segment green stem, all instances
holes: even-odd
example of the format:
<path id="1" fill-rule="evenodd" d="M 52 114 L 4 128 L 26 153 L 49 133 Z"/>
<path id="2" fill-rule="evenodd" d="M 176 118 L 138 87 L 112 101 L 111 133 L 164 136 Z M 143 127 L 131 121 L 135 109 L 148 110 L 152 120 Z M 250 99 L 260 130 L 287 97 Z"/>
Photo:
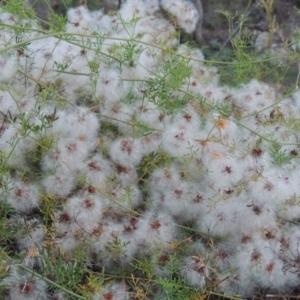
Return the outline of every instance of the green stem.
<path id="1" fill-rule="evenodd" d="M 40 279 L 58 288 L 68 294 L 73 296 L 74 297 L 78 298 L 76 299 L 81 299 L 85 300 L 88 298 L 86 298 L 66 289 L 60 285 L 45 277 L 26 267 L 22 265 L 19 266 L 19 267 L 30 273 Z"/>
<path id="2" fill-rule="evenodd" d="M 218 296 L 222 298 L 225 298 L 235 300 L 243 300 L 244 298 L 239 297 L 229 296 L 222 294 L 210 291 L 209 294 L 212 295 Z"/>

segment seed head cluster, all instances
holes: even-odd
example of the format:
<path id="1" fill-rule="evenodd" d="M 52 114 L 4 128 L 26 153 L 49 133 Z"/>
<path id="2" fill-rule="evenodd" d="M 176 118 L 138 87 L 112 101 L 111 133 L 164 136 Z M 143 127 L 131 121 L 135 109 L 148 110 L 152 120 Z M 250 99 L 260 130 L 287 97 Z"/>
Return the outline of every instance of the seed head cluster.
<path id="1" fill-rule="evenodd" d="M 236 87 L 220 85 L 217 67 L 206 66 L 202 50 L 180 45 L 174 24 L 159 15 L 161 7 L 177 18 L 179 26 L 189 34 L 195 30 L 199 16 L 191 1 L 173 1 L 133 0 L 124 2 L 118 14 L 106 14 L 104 10 L 92 12 L 82 6 L 68 10 L 64 36 L 45 35 L 36 24 L 5 12 L 0 14 L 1 27 L 0 47 L 10 49 L 7 54 L 0 54 L 0 155 L 1 159 L 0 180 L 0 199 L 13 208 L 8 225 L 19 224 L 15 234 L 17 251 L 25 255 L 23 265 L 37 272 L 43 272 L 42 247 L 49 248 L 54 253 L 63 253 L 64 261 L 72 261 L 81 249 L 85 255 L 88 267 L 115 275 L 118 267 L 131 274 L 137 261 L 151 261 L 154 276 L 170 278 L 174 275 L 167 265 L 176 257 L 180 276 L 190 286 L 201 289 L 213 285 L 219 293 L 249 297 L 259 290 L 277 293 L 290 293 L 299 285 L 299 248 L 300 190 L 299 131 L 288 121 L 300 119 L 300 93 L 296 93 L 279 102 L 280 96 L 272 86 L 255 79 Z M 53 293 L 46 283 L 14 267 L 4 281 L 11 299 L 52 299 Z M 132 288 L 122 281 L 104 285 L 101 291 L 94 291 L 93 299 L 131 299 Z M 31 40 L 20 48 L 14 46 L 17 37 L 14 27 L 20 28 L 20 24 L 32 29 L 22 31 L 22 41 Z M 179 228 L 186 228 L 190 236 L 185 251 L 176 251 L 187 237 Z M 67 299 L 58 291 L 54 299 Z M 168 297 L 157 288 L 159 298 Z"/>

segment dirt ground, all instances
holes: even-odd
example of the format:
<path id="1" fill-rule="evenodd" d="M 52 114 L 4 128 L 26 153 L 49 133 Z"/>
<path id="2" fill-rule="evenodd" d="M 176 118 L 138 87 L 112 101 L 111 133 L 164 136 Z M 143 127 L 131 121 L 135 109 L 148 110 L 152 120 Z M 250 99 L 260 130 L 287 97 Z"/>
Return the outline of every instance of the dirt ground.
<path id="1" fill-rule="evenodd" d="M 248 29 L 256 34 L 269 31 L 269 26 L 265 9 L 259 5 L 260 1 L 274 2 L 274 14 L 279 27 L 274 35 L 274 43 L 283 43 L 290 40 L 293 29 L 300 26 L 300 15 L 297 11 L 297 7 L 300 11 L 300 0 L 214 0 L 202 0 L 204 15 L 202 31 L 204 40 L 202 47 L 217 48 L 223 46 L 228 37 L 228 21 L 224 15 L 218 11 L 228 11 L 237 16 L 232 23 L 233 28 L 237 26 L 238 16 L 245 14 L 248 5 L 250 12 L 248 15 L 245 25 Z M 34 7 L 41 18 L 45 19 L 51 15 L 46 9 L 45 0 L 26 0 L 33 3 Z M 79 5 L 85 1 L 90 9 L 100 9 L 103 4 L 104 0 L 72 0 L 73 6 Z M 62 1 L 56 0 L 48 0 L 51 4 L 53 11 L 60 14 L 64 14 L 66 12 Z M 115 2 L 118 0 L 110 0 L 109 1 Z M 227 47 L 231 45 L 226 44 Z"/>
<path id="2" fill-rule="evenodd" d="M 202 0 L 204 14 L 203 29 L 203 37 L 208 46 L 212 46 L 215 47 L 224 43 L 228 37 L 228 30 L 229 26 L 228 21 L 224 15 L 217 11 L 228 11 L 237 16 L 237 17 L 233 23 L 233 27 L 235 26 L 239 16 L 246 13 L 245 10 L 249 4 L 249 0 L 222 0 L 224 1 L 216 0 Z M 276 21 L 278 24 L 278 28 L 276 33 L 274 36 L 274 42 L 285 42 L 290 40 L 293 29 L 300 26 L 300 15 L 297 11 L 297 8 L 300 9 L 300 0 L 274 0 L 274 8 L 273 12 L 276 17 Z M 257 5 L 260 0 L 252 0 L 249 9 L 251 11 L 245 24 L 248 29 L 256 33 L 265 32 L 269 30 L 269 26 L 265 9 L 261 5 Z"/>
<path id="3" fill-rule="evenodd" d="M 279 63 L 284 62 L 290 66 L 288 71 L 281 69 L 285 75 L 281 85 L 289 88 L 297 81 L 300 63 L 300 58 L 297 63 L 284 61 L 284 58 L 296 49 L 300 53 L 300 0 L 202 0 L 203 12 L 202 40 L 200 45 L 191 41 L 190 36 L 183 37 L 182 41 L 189 41 L 195 46 L 199 46 L 202 50 L 207 60 L 214 60 L 218 59 L 226 61 L 232 59 L 231 54 L 231 44 L 229 38 L 229 23 L 226 17 L 219 11 L 228 11 L 235 17 L 230 25 L 233 32 L 238 28 L 238 23 L 240 18 L 244 13 L 247 17 L 243 26 L 243 30 L 247 30 L 252 36 L 252 40 L 250 46 L 255 48 L 259 53 L 263 55 L 270 52 L 275 53 L 275 56 L 280 58 Z M 33 5 L 39 17 L 43 19 L 49 18 L 51 14 L 46 8 L 45 1 L 50 1 L 52 9 L 55 13 L 64 15 L 67 12 L 61 0 L 25 0 Z M 85 2 L 90 10 L 102 9 L 104 2 L 118 3 L 120 0 L 71 0 L 74 7 Z M 269 44 L 270 28 L 270 21 L 265 9 L 260 3 L 264 1 L 266 3 L 273 3 L 273 9 L 272 14 L 276 19 L 276 27 L 272 35 L 272 39 Z M 292 49 L 291 44 L 293 31 L 299 27 L 297 48 Z"/>

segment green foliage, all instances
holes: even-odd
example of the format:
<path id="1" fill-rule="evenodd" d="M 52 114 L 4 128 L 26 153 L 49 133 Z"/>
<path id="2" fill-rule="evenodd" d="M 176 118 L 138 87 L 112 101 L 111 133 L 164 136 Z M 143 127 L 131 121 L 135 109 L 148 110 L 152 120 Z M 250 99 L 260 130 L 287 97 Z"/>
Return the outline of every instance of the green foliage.
<path id="1" fill-rule="evenodd" d="M 143 137 L 150 135 L 152 132 L 153 134 L 154 129 L 150 127 L 146 124 L 144 122 L 138 121 L 134 121 L 133 124 L 133 136 L 136 137 Z"/>
<path id="2" fill-rule="evenodd" d="M 104 282 L 103 276 L 104 277 L 102 273 L 99 274 L 99 273 L 89 271 L 89 273 L 87 276 L 84 284 L 80 286 L 80 289 L 83 296 L 87 298 L 85 299 L 90 299 L 94 294 L 99 293 L 100 293 Z"/>
<path id="3" fill-rule="evenodd" d="M 2 284 L 2 280 L 9 275 L 9 265 L 11 260 L 8 253 L 7 249 L 0 247 L 0 291 L 1 293 L 1 289 L 5 289 L 5 285 Z"/>
<path id="4" fill-rule="evenodd" d="M 47 129 L 52 127 L 52 122 L 56 120 L 56 109 L 54 109 L 54 113 L 50 117 L 42 114 L 40 105 L 33 112 L 35 116 L 39 119 L 40 123 L 41 124 L 32 124 L 30 121 L 30 116 L 26 113 L 21 113 L 21 115 L 17 118 L 13 118 L 13 122 L 17 122 L 18 118 L 20 120 L 21 125 L 21 129 L 20 134 L 23 136 L 27 136 L 31 133 L 32 133 L 40 137 L 42 137 Z"/>
<path id="5" fill-rule="evenodd" d="M 32 164 L 32 171 L 34 171 L 34 176 L 39 175 L 40 175 L 41 169 L 40 171 L 41 163 L 42 159 L 45 155 L 48 152 L 55 141 L 55 137 L 50 135 L 51 136 L 46 136 L 37 137 L 36 142 L 36 146 L 31 154 L 31 157 L 30 156 L 29 154 L 28 159 L 31 158 L 31 160 Z"/>
<path id="6" fill-rule="evenodd" d="M 169 158 L 167 154 L 162 151 L 158 151 L 160 152 L 152 152 L 145 156 L 143 158 L 137 169 L 138 171 L 138 176 L 140 184 L 142 184 L 146 183 L 153 171 L 156 169 L 164 167 L 169 163 L 171 162 L 171 158 Z"/>
<path id="7" fill-rule="evenodd" d="M 195 110 L 202 118 L 214 113 L 224 118 L 239 118 L 230 101 L 217 105 L 210 104 L 204 98 L 190 94 L 183 90 L 191 75 L 190 60 L 169 49 L 163 49 L 162 58 L 153 54 L 159 67 L 150 77 L 142 82 L 145 101 L 152 101 L 163 114 L 174 115 L 191 100 L 196 103 Z M 218 65 L 221 75 L 221 82 L 236 86 L 253 78 L 277 82 L 283 79 L 282 67 L 270 64 L 274 57 L 269 53 L 262 58 L 253 48 L 254 37 L 245 27 L 246 15 L 238 17 L 222 11 L 230 23 L 230 28 L 237 22 L 237 31 L 229 30 L 229 40 L 232 48 L 223 48 L 219 55 L 212 54 L 212 61 L 206 64 Z M 90 263 L 85 252 L 90 241 L 87 237 L 74 251 L 74 259 L 68 259 L 66 254 L 47 244 L 39 249 L 39 258 L 43 266 L 40 274 L 32 270 L 32 275 L 43 279 L 56 289 L 71 293 L 74 292 L 89 297 L 94 293 L 101 291 L 101 286 L 110 275 L 104 273 L 99 276 L 86 276 L 92 272 L 87 270 Z M 189 286 L 180 274 L 180 262 L 178 255 L 186 254 L 186 249 L 180 242 L 169 243 L 175 254 L 169 256 L 164 266 L 168 275 L 156 278 L 152 262 L 146 255 L 139 260 L 135 259 L 131 266 L 134 270 L 120 267 L 115 279 L 126 279 L 136 294 L 135 299 L 144 299 L 142 291 L 149 295 L 158 285 L 161 292 L 159 296 L 152 294 L 157 299 L 202 299 L 207 292 Z M 88 62 L 91 74 L 79 74 L 90 76 L 93 92 L 77 91 L 81 103 L 85 104 L 92 99 L 103 61 L 120 69 L 124 66 L 134 67 L 146 45 L 139 42 L 134 29 L 139 17 L 129 21 L 119 19 L 117 26 L 123 26 L 132 38 L 118 44 L 113 44 L 109 50 L 109 54 L 102 55 L 101 49 L 106 37 L 98 34 L 86 42 L 81 41 L 82 36 L 63 34 L 59 38 L 81 47 L 84 54 L 88 50 L 93 50 L 98 56 Z M 4 178 L 11 171 L 7 165 L 9 158 L 13 157 L 14 148 L 23 137 L 30 137 L 35 139 L 37 146 L 29 156 L 33 162 L 29 171 L 31 179 L 41 174 L 40 163 L 44 155 L 53 145 L 56 137 L 45 134 L 56 120 L 56 108 L 51 115 L 43 115 L 41 106 L 37 105 L 31 116 L 23 111 L 14 117 L 9 113 L 0 121 L 21 125 L 18 133 L 10 142 L 12 151 L 8 153 L 0 152 L 0 176 Z M 7 275 L 6 263 L 9 258 L 6 249 L 15 239 L 16 228 L 10 224 L 10 216 L 14 214 L 13 208 L 0 199 L 0 262 L 6 267 L 0 267 L 0 280 Z M 19 72 L 37 84 L 34 95 L 40 103 L 54 102 L 63 109 L 67 103 L 62 79 L 46 82 Z M 146 195 L 147 182 L 154 170 L 168 166 L 174 160 L 161 150 L 145 155 L 137 168 L 138 183 Z M 56 212 L 62 205 L 63 199 L 50 195 L 43 194 L 39 210 L 43 223 L 47 230 L 47 242 L 55 238 L 52 225 Z M 262 136 L 249 128 L 252 133 L 260 137 L 257 148 L 261 146 L 263 140 L 269 142 L 269 152 L 275 165 L 280 167 L 291 162 L 293 158 L 298 157 L 298 146 L 295 151 L 289 153 L 277 142 Z M 130 123 L 133 137 L 148 139 L 157 130 L 132 116 Z M 5 10 L 23 18 L 34 18 L 32 9 L 23 7 L 22 0 L 5 0 Z M 122 133 L 105 116 L 101 116 L 101 131 L 99 135 L 112 140 L 120 137 Z M 120 256 L 126 256 L 126 246 L 131 242 L 124 242 L 116 235 L 112 244 L 105 245 L 116 262 Z M 53 15 L 49 21 L 49 37 L 65 31 L 66 17 Z M 296 132 L 300 130 L 300 121 L 292 117 L 284 120 L 278 111 L 276 118 L 268 122 L 283 124 Z M 60 74 L 76 75 L 69 69 L 73 62 L 64 63 L 54 61 L 55 71 Z M 19 48 L 25 50 L 27 43 L 24 39 L 25 29 L 15 26 L 15 43 L 20 43 Z M 192 165 L 197 151 L 191 145 L 190 152 L 180 162 L 184 170 Z M 131 203 L 132 189 L 128 187 L 118 200 L 122 203 Z M 136 100 L 133 93 L 129 93 L 122 98 L 123 103 L 134 104 Z M 108 149 L 99 138 L 101 154 L 108 156 Z M 4 179 L 0 183 L 1 190 L 5 191 L 9 189 L 8 181 Z M 295 31 L 293 39 L 294 44 L 299 43 L 299 32 Z M 26 223 L 20 232 L 25 236 L 29 232 Z M 78 179 L 78 185 L 85 185 L 85 175 Z M 70 7 L 71 0 L 62 1 L 66 7 Z M 32 116 L 40 121 L 36 124 L 31 121 Z M 122 80 L 135 81 L 131 78 Z M 142 274 L 139 279 L 135 274 Z M 225 198 L 219 191 L 215 192 Z M 291 56 L 290 63 L 295 58 Z M 199 166 L 199 172 L 203 171 Z"/>
<path id="8" fill-rule="evenodd" d="M 273 4 L 273 1 L 260 1 L 268 4 L 268 19 L 270 30 L 268 38 L 268 45 L 269 49 L 265 49 L 264 53 L 258 52 L 254 46 L 256 37 L 247 27 L 248 17 L 255 7 L 255 4 L 250 0 L 243 14 L 233 14 L 227 11 L 217 11 L 225 16 L 228 21 L 228 38 L 223 45 L 216 45 L 220 50 L 215 52 L 208 49 L 204 49 L 209 64 L 209 60 L 213 65 L 217 64 L 219 69 L 221 82 L 228 85 L 233 86 L 248 82 L 250 79 L 254 78 L 271 83 L 275 85 L 282 85 L 291 89 L 290 77 L 295 73 L 294 66 L 296 61 L 296 57 L 289 47 L 285 46 L 285 50 L 287 54 L 284 58 L 286 64 L 282 64 L 282 60 L 277 58 L 278 54 L 270 49 L 270 44 L 273 34 L 276 30 L 276 25 L 270 8 Z M 294 32 L 292 40 L 293 46 L 296 50 L 298 42 L 297 28 Z"/>
<path id="9" fill-rule="evenodd" d="M 51 286 L 56 288 L 57 290 L 62 291 L 66 294 L 67 294 L 73 297 L 70 299 L 81 299 L 86 300 L 86 298 L 79 295 L 67 289 L 62 285 L 58 284 L 47 277 L 45 277 L 34 271 L 22 265 L 20 265 L 19 268 L 24 270 L 36 277 L 46 282 Z M 50 274 L 49 277 L 51 277 Z"/>
<path id="10" fill-rule="evenodd" d="M 2 1 L 4 5 L 5 11 L 9 12 L 22 18 L 29 19 L 33 18 L 35 15 L 34 9 L 29 6 L 24 5 L 24 0 L 4 0 Z M 1 5 L 0 7 L 1 9 Z"/>
<path id="11" fill-rule="evenodd" d="M 117 235 L 114 239 L 112 244 L 108 245 L 107 246 L 107 247 L 112 254 L 116 259 L 120 256 L 122 255 L 126 255 L 124 248 L 130 243 L 130 241 L 126 242 L 122 242 L 118 236 Z"/>
<path id="12" fill-rule="evenodd" d="M 298 132 L 300 131 L 300 120 L 296 118 L 291 115 L 289 117 L 284 119 L 281 123 L 286 126 L 292 130 L 297 133 Z"/>
<path id="13" fill-rule="evenodd" d="M 156 300 L 165 300 L 163 299 L 171 300 L 192 299 L 198 295 L 199 294 L 199 290 L 198 289 L 189 287 L 185 281 L 183 279 L 179 278 L 172 278 L 171 280 L 167 278 L 161 277 L 156 280 L 156 282 L 162 287 L 163 295 L 161 296 L 156 297 Z"/>
<path id="14" fill-rule="evenodd" d="M 8 218 L 14 214 L 14 209 L 7 203 L 2 200 L 0 194 L 0 244 L 0 248 L 5 247 L 15 239 L 15 234 L 17 230 L 16 225 L 12 224 L 13 223 L 9 221 L 11 220 Z M 0 183 L 0 189 L 1 187 L 1 181 Z"/>
<path id="15" fill-rule="evenodd" d="M 61 206 L 59 203 L 59 201 L 52 195 L 48 195 L 44 194 L 46 195 L 42 195 L 42 203 L 39 209 L 41 214 L 43 218 L 43 221 L 46 227 L 48 227 L 52 224 L 52 220 L 55 210 L 56 209 Z"/>
<path id="16" fill-rule="evenodd" d="M 286 149 L 282 150 L 282 146 L 277 144 L 276 142 L 269 145 L 269 151 L 272 158 L 273 164 L 277 166 L 282 166 L 282 165 L 291 163 L 292 159 L 296 157 L 290 153 L 287 153 Z"/>
<path id="17" fill-rule="evenodd" d="M 176 55 L 176 53 L 172 53 L 171 57 L 166 58 L 160 63 L 157 71 L 153 80 L 149 80 L 145 82 L 146 89 L 145 96 L 149 98 L 154 103 L 164 112 L 167 114 L 172 112 L 183 107 L 186 103 L 188 99 L 185 95 L 177 95 L 176 93 L 188 80 L 191 74 L 191 70 L 189 66 L 188 67 L 189 59 Z"/>
<path id="18" fill-rule="evenodd" d="M 165 267 L 168 272 L 169 276 L 163 277 L 159 277 L 153 281 L 161 286 L 161 296 L 155 297 L 156 300 L 160 299 L 161 300 L 166 299 L 170 300 L 191 299 L 200 293 L 198 289 L 188 286 L 184 279 L 179 275 L 180 269 L 179 261 L 176 255 L 170 255 L 167 263 Z"/>
<path id="19" fill-rule="evenodd" d="M 118 129 L 117 126 L 108 121 L 101 121 L 101 132 L 102 134 L 111 138 L 116 138 L 120 134 Z M 103 117 L 105 117 L 104 115 Z"/>
<path id="20" fill-rule="evenodd" d="M 76 291 L 79 285 L 83 280 L 84 276 L 86 272 L 84 265 L 87 262 L 83 261 L 78 261 L 77 258 L 70 260 L 65 260 L 62 253 L 54 253 L 50 246 L 47 248 L 43 248 L 39 249 L 40 255 L 41 260 L 43 265 L 43 271 L 42 275 L 47 278 L 54 282 L 58 283 L 65 288 L 69 290 Z"/>
<path id="21" fill-rule="evenodd" d="M 121 45 L 122 49 L 121 53 L 118 55 L 118 51 L 115 53 L 113 54 L 117 55 L 116 54 L 119 56 L 120 66 L 125 63 L 126 64 L 127 64 L 130 66 L 134 66 L 135 62 L 135 58 L 139 56 L 142 52 L 143 51 L 143 47 L 139 45 L 135 42 L 130 40 L 131 41 L 126 41 L 125 45 Z"/>

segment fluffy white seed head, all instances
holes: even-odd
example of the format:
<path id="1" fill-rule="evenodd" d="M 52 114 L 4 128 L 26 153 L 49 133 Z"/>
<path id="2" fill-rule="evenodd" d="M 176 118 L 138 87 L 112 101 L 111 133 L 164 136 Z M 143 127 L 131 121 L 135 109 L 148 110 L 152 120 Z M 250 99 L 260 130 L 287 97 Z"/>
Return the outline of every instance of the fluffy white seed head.
<path id="1" fill-rule="evenodd" d="M 161 5 L 163 8 L 165 10 L 176 18 L 179 26 L 180 27 L 188 33 L 192 33 L 195 29 L 198 22 L 200 18 L 200 16 L 194 5 L 189 1 L 184 1 L 166 0 L 162 0 Z"/>
<path id="2" fill-rule="evenodd" d="M 109 153 L 112 160 L 116 163 L 120 165 L 122 165 L 126 167 L 133 167 L 137 165 L 141 160 L 143 155 L 141 144 L 139 139 L 134 139 L 130 137 L 126 138 L 122 138 L 112 143 L 111 149 L 110 149 Z"/>
<path id="3" fill-rule="evenodd" d="M 44 175 L 46 176 L 42 179 L 41 183 L 44 188 L 45 192 L 48 194 L 65 197 L 63 196 L 68 196 L 74 188 L 76 183 L 76 179 L 74 173 L 70 170 L 67 168 L 59 167 L 52 173 Z"/>
<path id="4" fill-rule="evenodd" d="M 2 71 L 0 77 L 0 82 L 3 83 L 8 83 L 13 77 L 16 74 L 18 66 L 17 63 L 16 57 L 12 56 L 7 57 L 3 56 L 0 56 L 0 67 Z"/>
<path id="5" fill-rule="evenodd" d="M 13 188 L 8 194 L 5 198 L 5 201 L 12 205 L 15 209 L 17 213 L 30 213 L 39 206 L 40 202 L 40 187 L 36 184 L 25 182 L 17 178 L 11 178 L 13 184 Z"/>

